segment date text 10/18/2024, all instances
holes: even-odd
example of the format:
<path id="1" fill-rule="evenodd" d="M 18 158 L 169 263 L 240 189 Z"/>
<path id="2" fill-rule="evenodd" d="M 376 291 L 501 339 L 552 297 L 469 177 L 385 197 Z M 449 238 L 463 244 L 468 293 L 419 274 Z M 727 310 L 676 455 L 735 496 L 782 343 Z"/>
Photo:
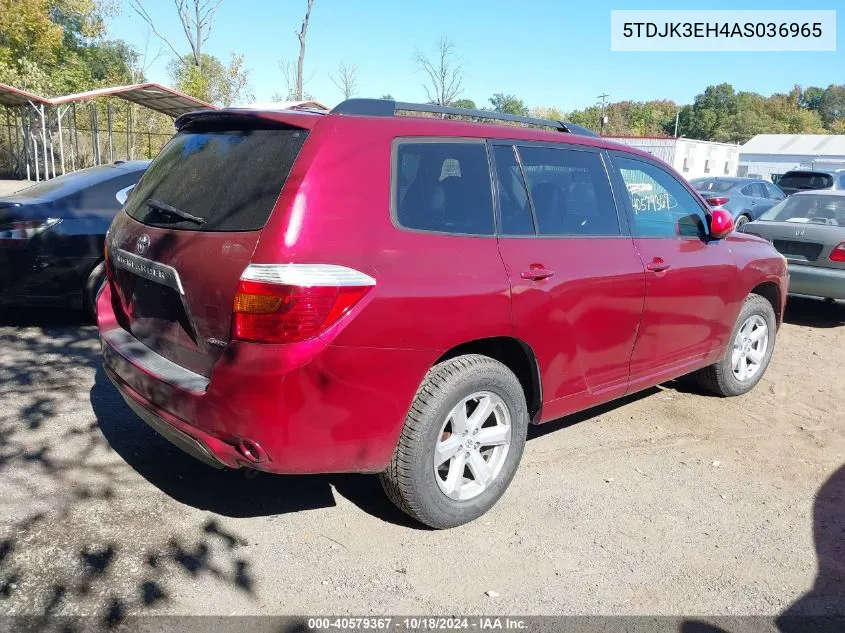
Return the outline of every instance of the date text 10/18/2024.
<path id="1" fill-rule="evenodd" d="M 460 630 L 527 630 L 527 622 L 521 618 L 479 616 L 471 618 L 465 617 L 403 617 L 399 618 L 387 617 L 324 617 L 308 618 L 307 627 L 312 630 L 430 630 L 437 631 Z"/>

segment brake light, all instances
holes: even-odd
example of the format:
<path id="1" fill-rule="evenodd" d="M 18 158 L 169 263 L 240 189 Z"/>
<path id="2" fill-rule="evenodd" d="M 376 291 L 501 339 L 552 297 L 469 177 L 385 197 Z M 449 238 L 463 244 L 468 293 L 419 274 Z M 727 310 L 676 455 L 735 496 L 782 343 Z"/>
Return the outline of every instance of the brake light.
<path id="1" fill-rule="evenodd" d="M 716 207 L 721 206 L 729 202 L 730 198 L 728 197 L 712 197 L 707 199 L 708 204 L 712 207 Z"/>
<path id="2" fill-rule="evenodd" d="M 845 241 L 836 246 L 830 254 L 829 259 L 836 262 L 845 262 Z"/>
<path id="3" fill-rule="evenodd" d="M 372 277 L 353 269 L 341 266 L 324 264 L 288 264 L 282 265 L 250 264 L 241 276 L 233 304 L 232 338 L 241 340 L 265 343 L 292 343 L 315 337 L 333 325 L 356 305 L 376 282 Z"/>
<path id="4" fill-rule="evenodd" d="M 25 247 L 28 241 L 32 238 L 61 222 L 61 218 L 48 218 L 43 220 L 32 220 L 18 221 L 0 225 L 0 246 L 11 247 Z"/>

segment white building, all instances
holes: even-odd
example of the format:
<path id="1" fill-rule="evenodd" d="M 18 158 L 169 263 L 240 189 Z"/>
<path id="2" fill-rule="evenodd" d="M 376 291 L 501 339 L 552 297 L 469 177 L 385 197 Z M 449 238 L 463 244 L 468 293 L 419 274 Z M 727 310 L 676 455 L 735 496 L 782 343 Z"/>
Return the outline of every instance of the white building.
<path id="1" fill-rule="evenodd" d="M 687 179 L 706 176 L 736 176 L 739 162 L 739 146 L 734 144 L 695 140 L 686 138 L 658 137 L 611 137 L 604 138 L 633 147 L 649 153 L 671 165 Z"/>
<path id="2" fill-rule="evenodd" d="M 818 168 L 845 167 L 845 135 L 799 134 L 795 135 L 785 134 L 759 134 L 740 147 L 740 159 L 738 175 L 768 179 L 776 182 L 783 173 L 795 168 Z"/>

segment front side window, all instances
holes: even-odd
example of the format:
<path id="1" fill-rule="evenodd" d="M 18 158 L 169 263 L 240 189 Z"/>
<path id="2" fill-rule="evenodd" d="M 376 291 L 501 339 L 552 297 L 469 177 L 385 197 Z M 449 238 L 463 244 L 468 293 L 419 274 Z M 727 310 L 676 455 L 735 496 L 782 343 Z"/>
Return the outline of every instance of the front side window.
<path id="1" fill-rule="evenodd" d="M 636 236 L 645 237 L 706 237 L 706 216 L 694 196 L 674 177 L 667 172 L 653 164 L 638 160 L 618 156 L 614 156 L 613 161 L 627 188 L 633 212 L 633 231 Z"/>
<path id="2" fill-rule="evenodd" d="M 404 228 L 433 232 L 488 236 L 494 234 L 494 219 L 489 168 L 485 143 L 437 141 L 433 142 L 402 142 L 397 145 L 396 154 L 394 200 L 396 220 Z"/>
<path id="3" fill-rule="evenodd" d="M 518 147 L 537 223 L 537 232 L 541 235 L 620 235 L 620 229 L 617 213 L 602 160 L 597 153 L 577 150 L 536 147 Z"/>
<path id="4" fill-rule="evenodd" d="M 784 199 L 785 195 L 775 184 L 766 183 L 765 186 L 767 194 L 770 199 L 776 200 L 780 200 Z"/>
<path id="5" fill-rule="evenodd" d="M 751 183 L 743 188 L 741 191 L 742 194 L 749 197 L 757 197 L 761 198 L 766 197 L 763 187 L 760 183 Z"/>

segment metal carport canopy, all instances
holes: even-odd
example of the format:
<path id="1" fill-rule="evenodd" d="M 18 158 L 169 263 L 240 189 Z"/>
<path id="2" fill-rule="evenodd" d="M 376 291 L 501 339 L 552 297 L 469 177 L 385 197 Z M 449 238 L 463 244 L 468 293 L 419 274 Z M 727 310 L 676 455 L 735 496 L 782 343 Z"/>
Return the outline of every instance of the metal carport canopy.
<path id="1" fill-rule="evenodd" d="M 110 96 L 120 98 L 173 117 L 192 111 L 204 109 L 217 109 L 217 107 L 175 90 L 155 83 L 140 84 L 98 89 L 85 92 L 57 97 L 47 100 L 46 103 L 55 106 L 78 101 L 85 101 L 97 98 Z"/>
<path id="2" fill-rule="evenodd" d="M 34 105 L 52 105 L 50 100 L 28 92 L 0 83 L 0 105 L 14 107 Z"/>

